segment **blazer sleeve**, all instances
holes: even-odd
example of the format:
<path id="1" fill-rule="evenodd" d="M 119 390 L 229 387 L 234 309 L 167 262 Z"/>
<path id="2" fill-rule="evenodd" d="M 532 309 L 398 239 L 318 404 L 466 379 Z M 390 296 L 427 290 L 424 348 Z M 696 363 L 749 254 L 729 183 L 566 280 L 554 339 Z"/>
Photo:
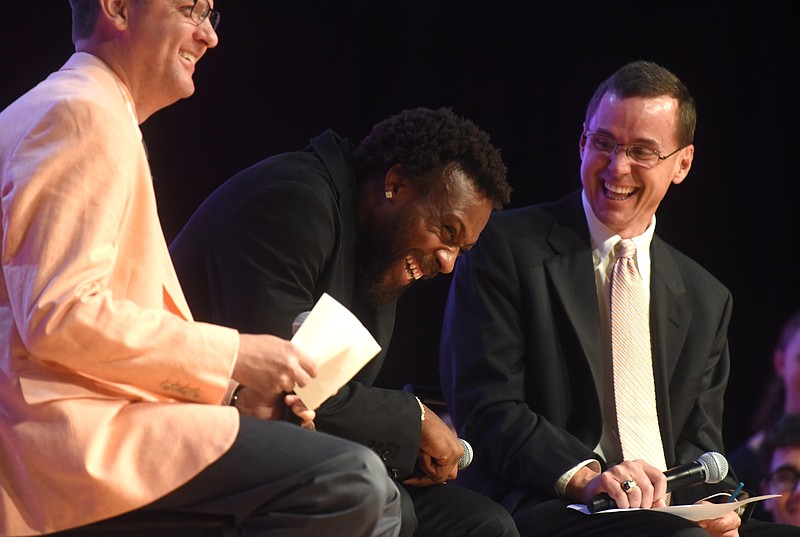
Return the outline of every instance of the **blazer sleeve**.
<path id="1" fill-rule="evenodd" d="M 103 95 L 43 104 L 11 150 L 5 155 L 3 175 L 3 273 L 21 341 L 33 361 L 56 365 L 106 384 L 141 388 L 142 398 L 161 396 L 217 404 L 225 392 L 238 347 L 238 334 L 232 330 L 196 323 L 166 308 L 162 275 L 169 268 L 169 259 L 158 222 L 149 171 L 137 130 L 131 126 L 130 117 L 120 116 L 112 106 L 103 106 Z"/>

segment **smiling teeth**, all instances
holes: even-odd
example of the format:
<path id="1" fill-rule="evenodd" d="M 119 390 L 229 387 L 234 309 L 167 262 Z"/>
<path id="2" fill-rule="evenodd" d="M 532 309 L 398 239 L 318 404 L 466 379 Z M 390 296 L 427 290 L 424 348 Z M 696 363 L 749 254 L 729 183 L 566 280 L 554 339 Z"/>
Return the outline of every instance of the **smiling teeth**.
<path id="1" fill-rule="evenodd" d="M 180 56 L 193 64 L 196 62 L 197 58 L 192 54 L 186 51 L 180 51 L 179 54 Z"/>
<path id="2" fill-rule="evenodd" d="M 610 184 L 606 182 L 604 185 L 607 190 L 615 194 L 626 195 L 633 193 L 636 189 L 633 187 L 627 187 L 615 186 Z"/>
<path id="3" fill-rule="evenodd" d="M 410 276 L 415 280 L 419 280 L 423 275 L 418 265 L 415 264 L 412 256 L 407 256 L 405 259 L 406 269 Z"/>

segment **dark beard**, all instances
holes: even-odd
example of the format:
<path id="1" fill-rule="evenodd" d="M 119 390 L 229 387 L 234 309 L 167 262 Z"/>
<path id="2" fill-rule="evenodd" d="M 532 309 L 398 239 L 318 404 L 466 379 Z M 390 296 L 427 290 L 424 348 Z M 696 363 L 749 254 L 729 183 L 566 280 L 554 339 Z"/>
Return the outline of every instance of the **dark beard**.
<path id="1" fill-rule="evenodd" d="M 401 261 L 405 251 L 404 242 L 410 236 L 411 220 L 408 213 L 404 211 L 396 222 L 390 223 L 380 220 L 369 222 L 362 222 L 359 228 L 359 235 L 357 249 L 356 292 L 361 298 L 374 307 L 380 307 L 396 300 L 404 293 L 408 286 L 386 285 L 383 280 L 387 272 L 395 267 Z"/>
<path id="2" fill-rule="evenodd" d="M 356 283 L 356 292 L 365 302 L 374 307 L 381 307 L 389 303 L 397 300 L 405 291 L 406 287 L 387 286 L 383 284 L 382 278 L 385 272 L 388 267 L 375 266 L 360 274 Z"/>

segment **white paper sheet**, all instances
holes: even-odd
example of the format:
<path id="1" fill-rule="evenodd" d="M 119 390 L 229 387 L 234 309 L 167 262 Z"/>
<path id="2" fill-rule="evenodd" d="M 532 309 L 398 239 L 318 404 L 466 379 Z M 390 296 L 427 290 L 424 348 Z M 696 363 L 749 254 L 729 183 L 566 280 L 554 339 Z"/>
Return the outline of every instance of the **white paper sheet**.
<path id="1" fill-rule="evenodd" d="M 677 505 L 651 509 L 654 511 L 666 512 L 693 521 L 698 521 L 716 518 L 721 516 L 730 511 L 735 510 L 749 503 L 763 500 L 780 496 L 780 495 L 773 494 L 753 497 L 741 501 L 737 501 L 722 503 L 705 503 L 686 505 Z M 594 514 L 629 512 L 640 510 L 639 508 L 632 508 L 630 509 L 611 509 L 600 511 Z M 571 504 L 568 507 L 587 514 L 591 514 L 585 504 Z"/>
<path id="2" fill-rule="evenodd" d="M 291 340 L 299 346 L 315 360 L 318 366 L 318 375 L 303 387 L 295 386 L 295 392 L 309 409 L 315 410 L 329 397 L 333 395 L 382 349 L 370 333 L 349 310 L 325 292 L 318 301 Z"/>

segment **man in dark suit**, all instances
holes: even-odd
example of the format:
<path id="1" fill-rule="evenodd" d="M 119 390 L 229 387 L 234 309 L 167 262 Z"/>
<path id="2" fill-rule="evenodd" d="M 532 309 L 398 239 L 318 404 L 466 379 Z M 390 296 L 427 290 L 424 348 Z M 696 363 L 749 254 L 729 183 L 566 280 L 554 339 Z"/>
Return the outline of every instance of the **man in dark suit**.
<path id="1" fill-rule="evenodd" d="M 306 149 L 265 159 L 231 178 L 205 201 L 169 247 L 186 296 L 195 317 L 252 332 L 291 337 L 294 318 L 311 308 L 325 292 L 353 311 L 385 349 L 350 382 L 316 411 L 315 428 L 368 445 L 382 457 L 390 474 L 402 484 L 403 535 L 492 537 L 518 535 L 512 519 L 498 504 L 473 492 L 441 483 L 455 478 L 464 448 L 450 428 L 410 393 L 373 387 L 393 331 L 396 299 L 415 280 L 452 272 L 457 255 L 474 245 L 492 210 L 508 202 L 510 192 L 501 158 L 485 134 L 472 123 L 446 110 L 415 109 L 402 112 L 378 124 L 353 152 L 350 143 L 329 130 L 313 139 Z M 245 387 L 238 397 L 243 409 L 251 408 L 249 389 Z M 258 415 L 257 405 L 249 410 Z"/>
<path id="2" fill-rule="evenodd" d="M 442 335 L 441 364 L 443 389 L 457 429 L 475 448 L 474 470 L 459 477 L 460 483 L 497 499 L 511 511 L 523 536 L 666 535 L 737 535 L 741 521 L 736 511 L 698 523 L 646 509 L 624 513 L 587 515 L 567 508 L 568 504 L 585 502 L 605 492 L 621 507 L 661 507 L 667 499 L 665 469 L 694 461 L 707 451 L 723 452 L 721 429 L 724 393 L 729 369 L 727 330 L 732 308 L 730 292 L 708 272 L 655 235 L 655 212 L 671 184 L 681 184 L 691 167 L 694 151 L 695 104 L 687 89 L 673 73 L 649 61 L 627 64 L 599 86 L 589 104 L 579 143 L 582 189 L 554 203 L 494 213 L 477 247 L 459 263 L 450 290 Z M 650 385 L 633 389 L 639 400 L 652 399 L 650 410 L 636 417 L 632 430 L 642 432 L 650 420 L 658 447 L 652 460 L 628 454 L 617 417 L 627 414 L 615 384 L 623 375 L 614 375 L 618 351 L 613 351 L 609 289 L 620 239 L 631 239 L 636 248 L 634 259 L 642 286 L 644 333 L 649 332 L 645 356 Z M 731 475 L 721 483 L 673 491 L 671 504 L 692 503 L 714 492 L 734 488 Z M 742 526 L 742 535 L 787 534 L 785 528 L 754 523 Z"/>

